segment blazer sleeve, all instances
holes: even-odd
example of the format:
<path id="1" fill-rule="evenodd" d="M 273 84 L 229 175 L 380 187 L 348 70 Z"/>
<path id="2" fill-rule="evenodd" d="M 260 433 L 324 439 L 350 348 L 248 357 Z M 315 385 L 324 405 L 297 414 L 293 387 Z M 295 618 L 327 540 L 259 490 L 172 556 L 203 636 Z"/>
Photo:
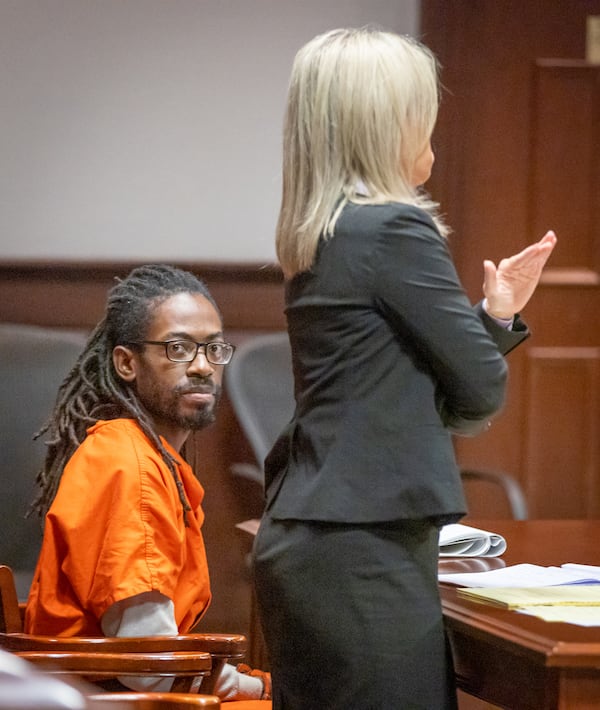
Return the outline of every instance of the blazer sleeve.
<path id="1" fill-rule="evenodd" d="M 496 344 L 502 354 L 506 355 L 531 335 L 526 323 L 521 318 L 520 314 L 516 314 L 511 329 L 504 328 L 485 312 L 482 300 L 474 307 L 475 311 L 482 321 L 484 326 Z"/>
<path id="2" fill-rule="evenodd" d="M 505 330 L 484 313 L 480 304 L 474 308 L 470 304 L 458 277 L 445 240 L 441 237 L 429 215 L 415 207 L 400 209 L 381 225 L 372 255 L 372 288 L 378 306 L 404 348 L 414 360 L 416 366 L 427 371 L 435 383 L 437 408 L 444 425 L 455 433 L 473 435 L 486 428 L 490 418 L 503 406 L 507 371 L 502 353 L 511 349 L 527 336 L 520 321 L 515 332 Z"/>

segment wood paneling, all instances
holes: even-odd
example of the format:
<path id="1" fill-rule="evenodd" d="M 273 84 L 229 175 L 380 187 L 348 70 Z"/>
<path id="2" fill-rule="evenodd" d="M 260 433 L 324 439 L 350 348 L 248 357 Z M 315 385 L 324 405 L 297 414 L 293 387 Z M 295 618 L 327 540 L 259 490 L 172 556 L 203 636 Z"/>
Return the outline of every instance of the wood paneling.
<path id="1" fill-rule="evenodd" d="M 108 291 L 116 278 L 124 278 L 137 263 L 40 263 L 22 262 L 18 263 L 0 262 L 0 321 L 5 321 L 64 327 L 90 328 L 102 317 Z M 226 329 L 245 331 L 280 329 L 284 327 L 282 274 L 274 265 L 195 264 L 181 263 L 175 265 L 193 272 L 206 282 L 222 313 Z"/>
<path id="2" fill-rule="evenodd" d="M 552 518 L 600 517 L 599 443 L 597 436 L 597 424 L 600 419 L 600 348 L 556 347 L 533 347 L 527 352 L 526 399 L 527 404 L 524 435 L 523 458 L 521 466 L 531 517 Z"/>
<path id="3" fill-rule="evenodd" d="M 462 280 L 473 302 L 481 297 L 482 259 L 490 258 L 497 262 L 554 229 L 560 239 L 541 283 L 523 314 L 533 334 L 530 340 L 508 356 L 510 372 L 506 405 L 487 434 L 471 440 L 456 440 L 459 462 L 468 467 L 504 469 L 513 474 L 525 488 L 532 517 L 597 517 L 600 513 L 600 465 L 596 443 L 600 438 L 600 418 L 597 401 L 600 340 L 600 67 L 585 62 L 586 16 L 600 14 L 600 0 L 504 0 L 500 2 L 422 0 L 422 38 L 440 58 L 444 91 L 438 124 L 434 134 L 436 161 L 429 187 L 454 230 L 449 240 Z"/>
<path id="4" fill-rule="evenodd" d="M 536 62 L 534 73 L 532 125 L 530 133 L 532 140 L 531 171 L 531 193 L 534 198 L 530 202 L 532 234 L 543 234 L 549 223 L 558 234 L 568 235 L 568 240 L 557 252 L 550 265 L 550 270 L 558 268 L 600 270 L 600 131 L 600 66 L 593 66 L 577 60 L 560 60 L 540 59 Z M 556 117 L 560 117 L 560 128 L 556 123 Z"/>

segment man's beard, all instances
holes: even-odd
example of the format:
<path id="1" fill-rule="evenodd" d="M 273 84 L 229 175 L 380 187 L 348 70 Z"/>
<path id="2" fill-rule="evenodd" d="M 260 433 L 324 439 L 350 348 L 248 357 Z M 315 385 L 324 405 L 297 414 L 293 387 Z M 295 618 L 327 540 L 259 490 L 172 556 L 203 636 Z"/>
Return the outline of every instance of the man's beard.
<path id="1" fill-rule="evenodd" d="M 198 431 L 212 424 L 216 419 L 216 409 L 221 396 L 221 386 L 214 384 L 213 389 L 213 403 L 195 408 L 192 413 L 184 413 L 179 410 L 179 404 L 180 392 L 173 393 L 171 397 L 164 399 L 156 388 L 144 402 L 144 408 L 152 418 L 188 431 Z"/>
<path id="2" fill-rule="evenodd" d="M 202 429 L 213 423 L 216 419 L 216 408 L 220 394 L 220 387 L 218 393 L 216 390 L 213 405 L 201 408 L 195 411 L 194 414 L 189 415 L 179 414 L 175 411 L 171 421 L 178 426 L 193 431 L 197 431 Z"/>

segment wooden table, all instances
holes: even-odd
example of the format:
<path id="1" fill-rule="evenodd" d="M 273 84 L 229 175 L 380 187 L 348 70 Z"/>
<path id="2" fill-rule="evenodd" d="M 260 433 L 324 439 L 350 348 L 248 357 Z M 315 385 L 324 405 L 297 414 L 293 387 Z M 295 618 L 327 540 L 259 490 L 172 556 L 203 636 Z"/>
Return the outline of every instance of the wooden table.
<path id="1" fill-rule="evenodd" d="M 513 710 L 587 709 L 600 708 L 600 627 L 583 627 L 569 624 L 545 622 L 537 618 L 464 600 L 457 596 L 455 586 L 441 584 L 440 588 L 445 619 L 454 654 L 458 687 L 464 691 L 496 705 Z M 481 559 L 441 559 L 440 572 L 473 571 L 526 562 L 549 566 L 570 562 L 600 565 L 600 520 L 533 520 L 529 521 L 475 520 L 467 524 L 503 534 L 509 544 L 503 558 Z"/>

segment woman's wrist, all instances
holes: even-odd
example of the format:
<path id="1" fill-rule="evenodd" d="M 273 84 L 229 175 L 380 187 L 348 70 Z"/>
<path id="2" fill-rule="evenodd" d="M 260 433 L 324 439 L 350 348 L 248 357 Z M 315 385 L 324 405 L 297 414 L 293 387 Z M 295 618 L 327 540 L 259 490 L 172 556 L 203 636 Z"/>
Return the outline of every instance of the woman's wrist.
<path id="1" fill-rule="evenodd" d="M 509 314 L 493 312 L 490 306 L 487 298 L 484 298 L 482 305 L 483 310 L 485 311 L 487 315 L 496 320 L 508 326 L 513 322 L 514 317 L 514 313 Z"/>

